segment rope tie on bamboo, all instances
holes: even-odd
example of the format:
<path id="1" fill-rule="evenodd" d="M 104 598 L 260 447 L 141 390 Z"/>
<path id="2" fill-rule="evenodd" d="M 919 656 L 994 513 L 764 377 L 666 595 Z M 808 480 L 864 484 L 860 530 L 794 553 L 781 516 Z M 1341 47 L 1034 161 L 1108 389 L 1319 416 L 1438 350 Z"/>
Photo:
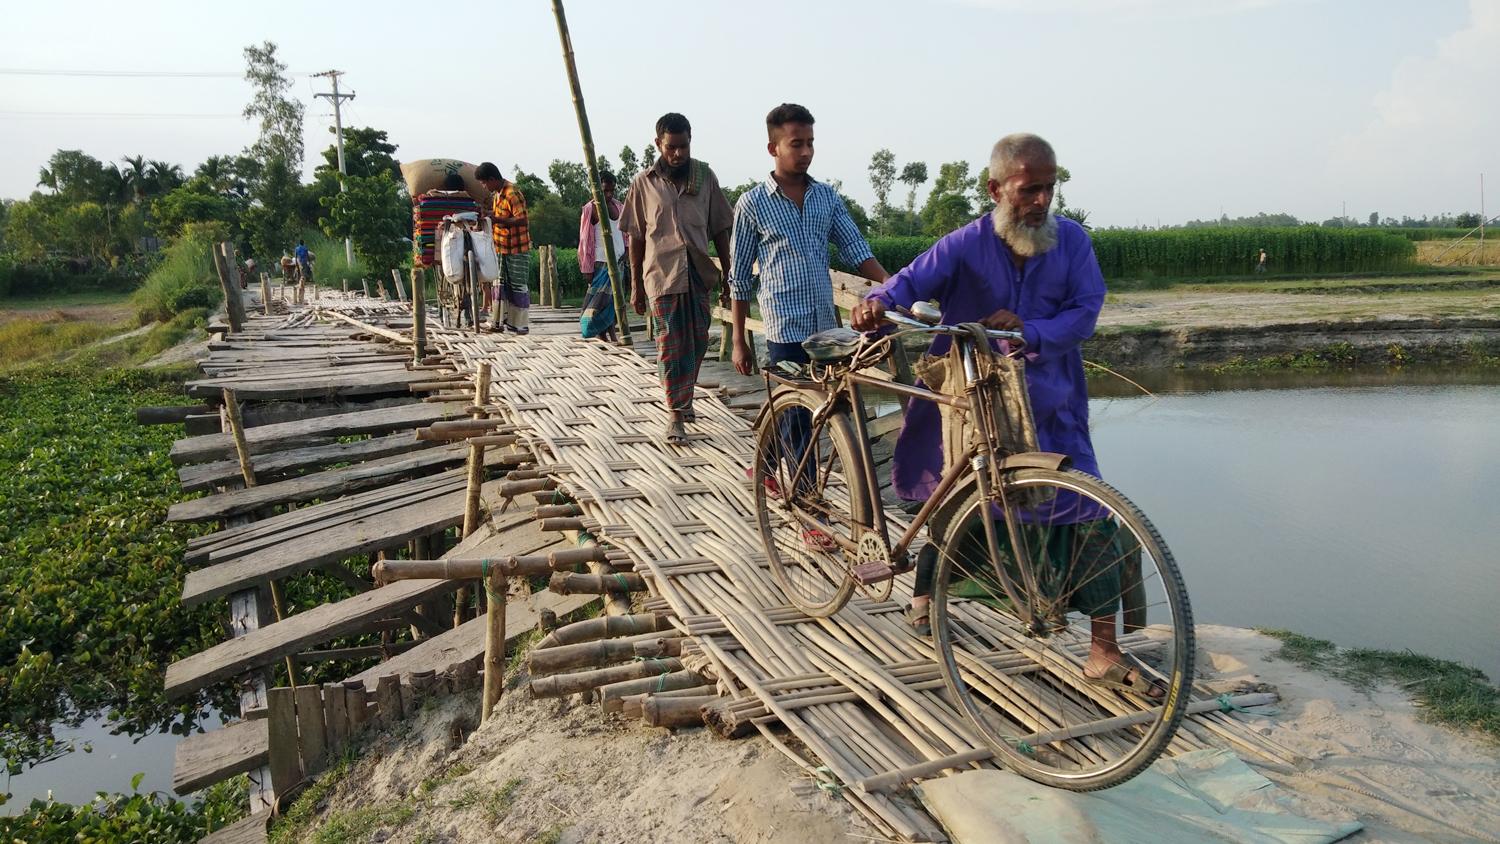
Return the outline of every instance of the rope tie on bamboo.
<path id="1" fill-rule="evenodd" d="M 576 543 L 576 547 L 583 547 L 592 542 L 596 542 L 597 538 L 589 532 L 581 529 L 578 533 L 578 537 Z"/>
<path id="2" fill-rule="evenodd" d="M 488 576 L 493 559 L 484 557 L 481 561 L 481 569 L 480 573 L 484 586 L 486 594 L 491 601 L 498 600 L 504 601 L 503 597 L 497 598 L 497 593 L 493 588 Z"/>
<path id="3" fill-rule="evenodd" d="M 816 787 L 836 797 L 842 796 L 843 786 L 836 779 L 836 775 L 828 766 L 824 765 L 813 769 L 819 776 L 813 780 Z"/>
<path id="4" fill-rule="evenodd" d="M 1226 714 L 1236 712 L 1257 716 L 1268 717 L 1280 714 L 1279 709 L 1272 708 L 1268 710 L 1256 711 L 1233 703 L 1232 696 L 1228 693 L 1224 693 L 1215 698 L 1221 712 Z"/>
<path id="5" fill-rule="evenodd" d="M 628 592 L 629 589 L 625 580 L 622 574 L 617 572 L 613 575 L 616 579 L 622 592 Z"/>

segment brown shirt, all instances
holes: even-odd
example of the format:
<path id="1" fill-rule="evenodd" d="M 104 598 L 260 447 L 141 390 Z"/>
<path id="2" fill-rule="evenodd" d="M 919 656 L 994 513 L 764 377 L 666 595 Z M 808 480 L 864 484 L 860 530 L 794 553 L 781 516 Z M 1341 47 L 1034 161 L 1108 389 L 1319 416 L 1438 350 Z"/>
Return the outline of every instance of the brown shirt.
<path id="1" fill-rule="evenodd" d="M 703 161 L 691 160 L 687 178 L 681 186 L 672 182 L 656 167 L 647 168 L 632 181 L 620 221 L 621 229 L 636 242 L 645 243 L 643 283 L 647 296 L 652 299 L 687 292 L 691 289 L 690 265 L 696 270 L 707 291 L 719 283 L 720 271 L 707 252 L 711 237 L 731 229 L 732 210 L 713 171 Z"/>

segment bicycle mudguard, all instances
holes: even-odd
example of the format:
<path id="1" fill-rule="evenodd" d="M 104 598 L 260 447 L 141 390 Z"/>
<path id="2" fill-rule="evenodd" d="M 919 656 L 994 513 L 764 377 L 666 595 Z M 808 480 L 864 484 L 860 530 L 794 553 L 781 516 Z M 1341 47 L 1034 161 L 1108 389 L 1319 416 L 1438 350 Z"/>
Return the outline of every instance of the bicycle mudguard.
<path id="1" fill-rule="evenodd" d="M 1032 468 L 1061 471 L 1070 467 L 1071 459 L 1065 454 L 1037 451 L 1010 454 L 1002 460 L 1001 470 Z"/>

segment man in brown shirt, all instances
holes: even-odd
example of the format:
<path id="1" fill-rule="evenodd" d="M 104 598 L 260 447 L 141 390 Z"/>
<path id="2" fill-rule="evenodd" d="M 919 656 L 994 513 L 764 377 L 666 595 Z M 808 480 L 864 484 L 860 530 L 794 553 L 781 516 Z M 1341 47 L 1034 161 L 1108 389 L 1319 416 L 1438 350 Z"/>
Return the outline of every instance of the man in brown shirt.
<path id="1" fill-rule="evenodd" d="M 730 253 L 731 208 L 712 169 L 690 156 L 691 127 L 682 114 L 668 113 L 657 122 L 655 143 L 660 154 L 654 166 L 634 177 L 619 224 L 630 239 L 633 309 L 643 315 L 649 302 L 655 320 L 659 370 L 670 414 L 666 435 L 667 443 L 686 444 L 686 424 L 695 421 L 692 400 L 702 360 L 706 354 L 710 314 L 710 293 L 718 286 L 721 303 L 728 298 L 721 271 L 707 253 L 710 238 L 726 267 Z"/>

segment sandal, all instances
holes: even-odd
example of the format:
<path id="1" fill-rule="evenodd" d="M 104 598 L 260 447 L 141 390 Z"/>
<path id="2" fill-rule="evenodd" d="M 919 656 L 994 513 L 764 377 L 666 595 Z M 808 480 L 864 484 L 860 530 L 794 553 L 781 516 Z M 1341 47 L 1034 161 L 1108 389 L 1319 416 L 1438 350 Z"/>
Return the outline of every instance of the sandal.
<path id="1" fill-rule="evenodd" d="M 688 444 L 688 436 L 682 420 L 675 415 L 667 424 L 664 435 L 665 440 L 667 444 L 682 446 Z"/>
<path id="2" fill-rule="evenodd" d="M 801 537 L 804 547 L 809 550 L 825 552 L 834 552 L 839 546 L 829 534 L 822 530 L 814 528 L 804 528 L 801 533 Z"/>
<path id="3" fill-rule="evenodd" d="M 695 411 L 691 409 L 680 411 L 682 420 L 685 424 L 692 424 L 696 422 L 696 415 Z"/>
<path id="4" fill-rule="evenodd" d="M 911 627 L 913 634 L 923 638 L 931 638 L 932 631 L 929 612 L 925 611 L 918 612 L 909 604 L 904 613 L 904 619 Z"/>
<path id="5" fill-rule="evenodd" d="M 773 500 L 781 498 L 781 493 L 778 482 L 774 477 L 767 475 L 763 480 L 763 484 L 765 488 L 767 497 Z M 745 473 L 748 480 L 753 484 L 754 476 L 754 467 L 746 467 Z"/>
<path id="6" fill-rule="evenodd" d="M 1102 675 L 1092 677 L 1087 671 L 1087 663 L 1082 673 L 1085 680 L 1094 685 L 1117 691 L 1138 695 L 1154 703 L 1162 702 L 1166 698 L 1167 684 L 1159 678 L 1148 676 L 1146 667 L 1134 657 L 1128 654 L 1123 654 L 1119 662 L 1112 662 Z"/>

